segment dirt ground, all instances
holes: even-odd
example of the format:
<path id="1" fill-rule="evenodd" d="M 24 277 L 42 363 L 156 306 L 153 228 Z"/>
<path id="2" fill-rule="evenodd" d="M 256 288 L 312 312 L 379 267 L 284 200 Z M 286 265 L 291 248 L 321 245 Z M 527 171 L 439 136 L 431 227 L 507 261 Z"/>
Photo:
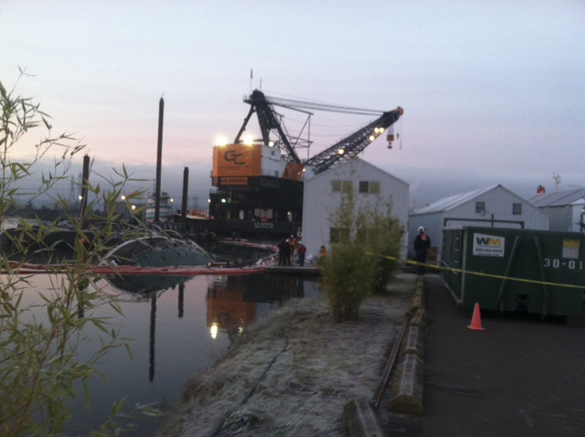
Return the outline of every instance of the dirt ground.
<path id="1" fill-rule="evenodd" d="M 344 436 L 345 432 L 342 421 L 343 406 L 352 399 L 371 400 L 380 380 L 387 357 L 397 336 L 415 287 L 416 275 L 401 274 L 389 286 L 388 295 L 373 297 L 360 308 L 360 322 L 336 324 L 324 298 L 293 300 L 251 329 L 246 330 L 224 358 L 205 373 L 194 378 L 187 383 L 181 400 L 157 435 L 168 437 L 205 436 Z"/>

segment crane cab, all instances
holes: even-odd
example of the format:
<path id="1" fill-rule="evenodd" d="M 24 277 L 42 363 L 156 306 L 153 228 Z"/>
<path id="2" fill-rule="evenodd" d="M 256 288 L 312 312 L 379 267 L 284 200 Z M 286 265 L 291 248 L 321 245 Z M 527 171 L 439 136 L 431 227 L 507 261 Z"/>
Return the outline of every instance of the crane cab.
<path id="1" fill-rule="evenodd" d="M 218 190 L 210 195 L 210 215 L 217 219 L 254 221 L 264 223 L 262 226 L 267 227 L 276 222 L 294 222 L 301 219 L 302 211 L 302 204 L 304 165 L 290 162 L 283 158 L 280 149 L 259 144 L 244 144 L 240 143 L 213 147 L 213 158 L 212 184 Z"/>

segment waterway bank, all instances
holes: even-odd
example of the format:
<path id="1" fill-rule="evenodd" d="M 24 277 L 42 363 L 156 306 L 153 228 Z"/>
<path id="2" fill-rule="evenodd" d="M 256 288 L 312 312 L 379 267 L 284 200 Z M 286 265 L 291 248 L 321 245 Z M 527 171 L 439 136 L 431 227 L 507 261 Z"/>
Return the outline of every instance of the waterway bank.
<path id="1" fill-rule="evenodd" d="M 416 276 L 411 274 L 400 274 L 389 284 L 387 294 L 373 297 L 360 308 L 360 322 L 335 323 L 324 296 L 291 301 L 242 334 L 225 356 L 210 369 L 188 381 L 178 404 L 169 413 L 165 425 L 158 431 L 159 436 L 297 436 L 315 435 L 344 436 L 342 420 L 343 406 L 352 399 L 371 399 L 379 383 L 386 357 L 397 335 L 414 289 Z"/>

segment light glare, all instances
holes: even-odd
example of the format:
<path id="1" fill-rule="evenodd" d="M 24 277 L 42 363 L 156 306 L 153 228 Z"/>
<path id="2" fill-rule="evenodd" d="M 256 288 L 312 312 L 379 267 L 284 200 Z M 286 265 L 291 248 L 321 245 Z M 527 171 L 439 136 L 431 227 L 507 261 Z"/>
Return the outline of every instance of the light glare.
<path id="1" fill-rule="evenodd" d="M 228 144 L 228 141 L 226 137 L 221 135 L 217 137 L 216 136 L 215 144 L 218 146 L 224 146 Z"/>

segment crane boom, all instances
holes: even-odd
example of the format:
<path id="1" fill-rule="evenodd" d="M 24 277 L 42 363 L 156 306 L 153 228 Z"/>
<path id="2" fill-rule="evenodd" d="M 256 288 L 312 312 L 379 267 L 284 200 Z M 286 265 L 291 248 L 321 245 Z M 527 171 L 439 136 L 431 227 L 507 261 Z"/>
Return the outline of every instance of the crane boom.
<path id="1" fill-rule="evenodd" d="M 360 153 L 386 129 L 396 122 L 403 113 L 403 109 L 399 107 L 395 110 L 383 113 L 379 118 L 325 150 L 307 160 L 304 165 L 312 166 L 316 174 L 323 172 L 338 163 L 347 161 Z"/>
<path id="2" fill-rule="evenodd" d="M 241 143 L 241 137 L 252 115 L 256 112 L 262 136 L 262 143 L 266 146 L 274 146 L 279 148 L 288 162 L 298 164 L 302 163 L 295 150 L 295 146 L 280 121 L 279 116 L 274 109 L 274 106 L 278 106 L 312 115 L 308 110 L 314 110 L 365 115 L 379 115 L 377 119 L 320 153 L 306 160 L 303 164 L 312 166 L 315 173 L 320 173 L 340 162 L 347 161 L 360 153 L 387 128 L 396 122 L 404 111 L 399 107 L 395 110 L 386 112 L 367 109 L 341 106 L 281 98 L 267 97 L 259 90 L 254 90 L 250 96 L 243 101 L 251 105 L 249 112 L 233 143 L 236 144 Z M 278 140 L 273 143 L 269 137 L 272 131 L 276 132 Z"/>

